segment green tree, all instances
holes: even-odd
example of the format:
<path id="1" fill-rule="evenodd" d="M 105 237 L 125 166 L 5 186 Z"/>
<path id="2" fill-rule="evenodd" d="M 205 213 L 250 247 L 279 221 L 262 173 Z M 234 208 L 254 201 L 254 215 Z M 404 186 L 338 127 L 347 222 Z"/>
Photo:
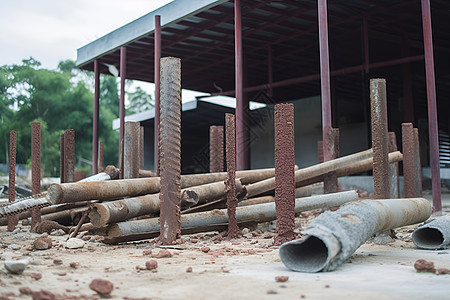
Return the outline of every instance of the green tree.
<path id="1" fill-rule="evenodd" d="M 127 94 L 128 104 L 126 109 L 126 113 L 129 114 L 137 113 L 143 111 L 151 109 L 154 107 L 154 101 L 153 101 L 151 96 L 145 92 L 142 88 L 138 86 L 133 92 L 128 92 Z"/>

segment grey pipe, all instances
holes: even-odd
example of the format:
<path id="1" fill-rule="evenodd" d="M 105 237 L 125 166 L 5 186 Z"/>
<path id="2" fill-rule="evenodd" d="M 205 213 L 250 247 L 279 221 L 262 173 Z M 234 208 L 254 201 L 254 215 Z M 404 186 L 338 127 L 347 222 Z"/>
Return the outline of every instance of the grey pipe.
<path id="1" fill-rule="evenodd" d="M 420 248 L 427 249 L 441 249 L 446 248 L 450 243 L 450 215 L 446 215 L 429 221 L 421 225 L 416 228 L 412 235 L 412 239 L 415 245 Z"/>
<path id="2" fill-rule="evenodd" d="M 300 239 L 288 242 L 280 246 L 279 254 L 282 261 L 290 270 L 309 273 L 334 270 L 356 251 L 363 243 L 377 232 L 394 228 L 422 222 L 430 217 L 432 208 L 428 200 L 421 198 L 411 198 L 407 199 L 364 200 L 342 206 L 341 208 L 334 212 L 327 211 L 312 221 L 303 232 L 305 236 Z"/>

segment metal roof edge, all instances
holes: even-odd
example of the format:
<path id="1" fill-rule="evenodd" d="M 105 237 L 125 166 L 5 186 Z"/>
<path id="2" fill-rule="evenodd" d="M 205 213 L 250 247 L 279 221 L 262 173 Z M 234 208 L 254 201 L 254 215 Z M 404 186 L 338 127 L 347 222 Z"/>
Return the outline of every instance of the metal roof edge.
<path id="1" fill-rule="evenodd" d="M 139 18 L 83 46 L 77 50 L 77 58 L 76 65 L 79 67 L 106 53 L 110 52 L 130 42 L 138 39 L 154 31 L 155 26 L 154 22 L 156 14 L 161 16 L 161 27 L 166 26 L 180 19 L 191 15 L 228 1 L 229 0 L 176 0 Z"/>

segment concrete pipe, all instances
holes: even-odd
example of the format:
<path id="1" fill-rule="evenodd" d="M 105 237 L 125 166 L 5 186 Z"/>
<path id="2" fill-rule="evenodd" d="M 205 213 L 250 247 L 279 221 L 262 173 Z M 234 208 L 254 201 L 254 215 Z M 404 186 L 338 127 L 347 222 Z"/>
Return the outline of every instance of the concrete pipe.
<path id="1" fill-rule="evenodd" d="M 305 272 L 309 273 L 334 270 L 356 251 L 363 243 L 377 232 L 422 222 L 429 218 L 432 212 L 432 208 L 428 200 L 421 198 L 410 198 L 408 199 L 364 200 L 343 206 L 335 212 L 327 211 L 312 221 L 303 232 L 305 236 L 300 239 L 288 242 L 280 246 L 279 253 L 281 259 L 285 266 L 294 271 Z"/>
<path id="2" fill-rule="evenodd" d="M 412 239 L 415 245 L 420 248 L 433 250 L 446 248 L 450 243 L 450 215 L 446 215 L 429 221 L 421 225 L 416 228 L 412 235 Z"/>

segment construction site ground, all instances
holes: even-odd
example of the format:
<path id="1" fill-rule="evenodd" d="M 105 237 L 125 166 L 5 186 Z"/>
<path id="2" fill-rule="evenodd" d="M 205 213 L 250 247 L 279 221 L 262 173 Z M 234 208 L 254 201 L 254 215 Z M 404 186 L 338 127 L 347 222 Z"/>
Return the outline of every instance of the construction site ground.
<path id="1" fill-rule="evenodd" d="M 333 272 L 310 273 L 291 272 L 283 265 L 278 255 L 278 247 L 271 246 L 275 226 L 270 223 L 264 223 L 253 229 L 244 229 L 244 236 L 230 241 L 217 239 L 218 232 L 203 233 L 183 236 L 184 244 L 162 248 L 148 241 L 117 245 L 107 245 L 98 241 L 98 236 L 81 236 L 87 242 L 82 249 L 65 249 L 66 235 L 58 236 L 50 235 L 54 246 L 47 250 L 33 250 L 33 240 L 48 234 L 31 234 L 29 226 L 19 226 L 20 232 L 8 233 L 5 226 L 0 227 L 0 256 L 2 263 L 0 270 L 0 299 L 31 299 L 30 295 L 20 294 L 28 289 L 33 291 L 48 290 L 60 299 L 100 299 L 99 295 L 88 287 L 95 278 L 107 279 L 115 285 L 110 299 L 404 299 L 450 299 L 450 276 L 415 272 L 414 263 L 418 258 L 434 262 L 436 268 L 450 268 L 450 250 L 421 250 L 415 247 L 411 240 L 411 234 L 416 225 L 395 229 L 396 239 L 391 243 L 379 245 L 369 241 L 360 247 L 346 262 Z M 28 258 L 30 264 L 21 275 L 9 274 L 3 266 L 3 260 Z M 302 213 L 296 220 L 299 229 L 312 219 L 318 211 Z M 450 212 L 450 194 L 444 193 L 443 198 L 444 212 Z M 157 261 L 157 271 L 146 270 L 144 265 L 151 260 Z M 172 257 L 156 258 L 161 251 L 169 251 Z M 286 282 L 276 282 L 276 276 L 289 276 Z M 425 191 L 425 198 L 431 198 L 430 192 Z"/>

